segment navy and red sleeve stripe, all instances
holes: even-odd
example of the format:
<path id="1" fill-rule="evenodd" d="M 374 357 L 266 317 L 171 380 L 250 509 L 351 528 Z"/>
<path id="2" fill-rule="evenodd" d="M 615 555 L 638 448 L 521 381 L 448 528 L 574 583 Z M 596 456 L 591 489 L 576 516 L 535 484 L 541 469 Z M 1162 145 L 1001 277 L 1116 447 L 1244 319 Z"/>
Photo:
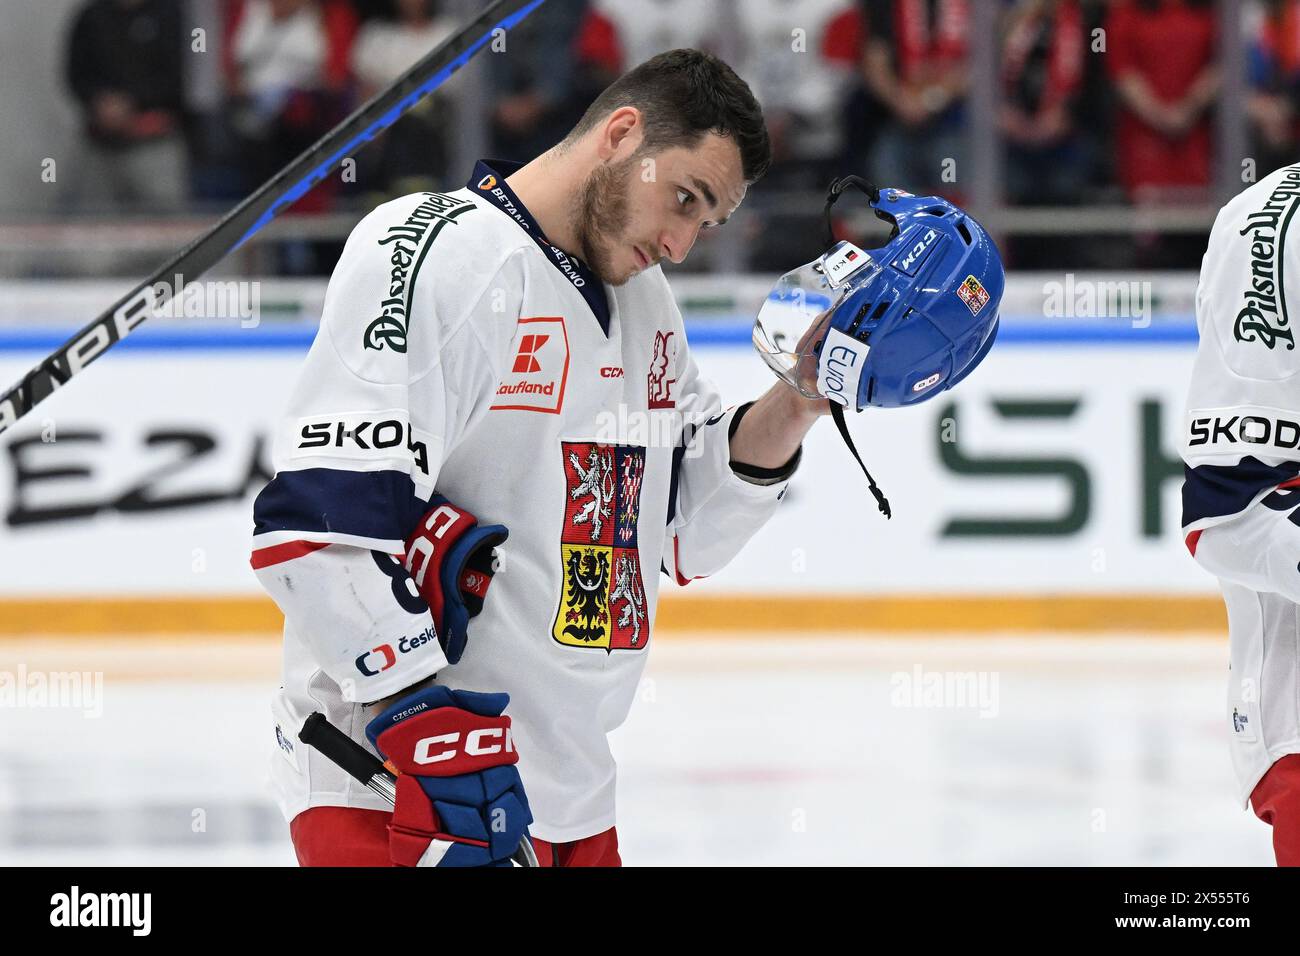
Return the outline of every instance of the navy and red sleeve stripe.
<path id="1" fill-rule="evenodd" d="M 1184 528 L 1209 518 L 1231 517 L 1244 511 L 1261 492 L 1274 488 L 1300 475 L 1300 462 L 1288 462 L 1275 466 L 1267 465 L 1252 456 L 1245 456 L 1238 463 L 1231 465 L 1198 465 L 1194 467 L 1185 466 L 1185 478 L 1182 488 L 1182 524 Z"/>
<path id="2" fill-rule="evenodd" d="M 264 567 L 310 553 L 327 544 L 313 539 L 327 534 L 400 543 L 415 528 L 427 504 L 417 496 L 409 475 L 393 470 L 357 472 L 315 468 L 281 472 L 260 492 L 254 504 L 254 568 Z M 259 546 L 258 539 L 264 537 L 272 545 Z M 304 534 L 305 541 L 292 539 L 294 533 Z"/>

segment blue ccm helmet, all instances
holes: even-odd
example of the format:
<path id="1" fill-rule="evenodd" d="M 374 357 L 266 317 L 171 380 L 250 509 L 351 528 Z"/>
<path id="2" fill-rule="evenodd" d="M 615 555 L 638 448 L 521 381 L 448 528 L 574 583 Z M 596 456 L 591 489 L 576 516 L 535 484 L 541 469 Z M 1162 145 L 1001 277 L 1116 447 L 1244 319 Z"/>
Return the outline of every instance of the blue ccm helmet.
<path id="1" fill-rule="evenodd" d="M 876 216 L 894 226 L 885 245 L 867 251 L 841 240 L 816 260 L 783 276 L 761 309 L 753 331 L 754 346 L 775 373 L 807 397 L 830 399 L 837 426 L 857 460 L 862 464 L 843 421 L 843 410 L 913 405 L 933 397 L 962 381 L 987 355 L 995 341 L 1005 277 L 999 252 L 986 231 L 959 208 L 937 196 L 918 197 L 897 188 L 877 189 L 854 175 L 832 182 L 825 207 L 829 232 L 830 208 L 849 185 L 864 191 Z M 890 515 L 888 504 L 863 466 L 883 513 Z"/>
<path id="2" fill-rule="evenodd" d="M 818 259 L 784 276 L 760 311 L 753 334 L 756 348 L 777 374 L 811 398 L 824 397 L 849 410 L 919 404 L 965 379 L 990 351 L 996 335 L 1005 275 L 999 252 L 985 230 L 959 208 L 937 196 L 918 197 L 897 188 L 875 189 L 853 175 L 833 182 L 826 210 L 850 184 L 864 190 L 877 217 L 894 225 L 886 245 L 867 251 L 840 241 Z"/>

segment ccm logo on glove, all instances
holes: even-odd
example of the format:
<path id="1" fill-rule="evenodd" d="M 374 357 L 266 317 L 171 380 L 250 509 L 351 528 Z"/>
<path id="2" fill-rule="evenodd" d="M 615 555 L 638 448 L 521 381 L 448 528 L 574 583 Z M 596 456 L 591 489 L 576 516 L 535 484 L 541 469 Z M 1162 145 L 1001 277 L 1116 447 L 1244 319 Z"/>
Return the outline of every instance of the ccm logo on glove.
<path id="1" fill-rule="evenodd" d="M 392 860 L 399 866 L 507 866 L 533 818 L 518 773 L 509 717 L 503 714 L 508 695 L 453 690 L 440 685 L 416 692 L 392 705 L 368 723 L 365 735 L 398 774 L 396 802 L 388 833 Z"/>
<path id="2" fill-rule="evenodd" d="M 466 735 L 463 751 L 467 756 L 488 756 L 500 753 L 514 753 L 512 736 L 508 727 L 494 727 L 472 731 Z M 426 765 L 454 759 L 460 753 L 455 746 L 461 739 L 459 731 L 423 738 L 415 743 L 412 759 L 416 765 Z"/>
<path id="3" fill-rule="evenodd" d="M 518 758 L 510 731 L 510 718 L 502 715 L 480 715 L 460 708 L 447 706 L 407 715 L 375 735 L 376 747 L 402 772 L 425 776 L 448 776 L 478 772 L 490 767 L 516 763 Z"/>
<path id="4" fill-rule="evenodd" d="M 484 598 L 496 568 L 493 550 L 507 539 L 509 531 L 502 525 L 480 526 L 473 514 L 453 504 L 441 495 L 435 495 L 430 503 L 431 507 L 405 542 L 404 568 L 430 610 L 441 645 L 449 663 L 456 664 L 466 649 L 468 621 L 481 612 Z"/>

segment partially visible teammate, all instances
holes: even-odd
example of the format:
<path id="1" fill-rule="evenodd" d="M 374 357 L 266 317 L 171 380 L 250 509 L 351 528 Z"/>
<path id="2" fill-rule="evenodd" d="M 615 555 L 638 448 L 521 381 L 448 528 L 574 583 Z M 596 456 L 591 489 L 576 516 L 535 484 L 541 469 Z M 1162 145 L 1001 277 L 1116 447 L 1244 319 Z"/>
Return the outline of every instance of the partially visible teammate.
<path id="1" fill-rule="evenodd" d="M 406 196 L 377 208 L 353 230 L 329 284 L 322 322 L 274 445 L 277 474 L 256 501 L 253 567 L 286 616 L 283 688 L 275 701 L 280 749 L 273 780 L 303 864 L 483 865 L 504 862 L 529 825 L 543 864 L 616 864 L 615 767 L 605 738 L 628 714 L 650 643 L 661 570 L 680 585 L 721 569 L 774 512 L 799 461 L 801 438 L 827 406 L 779 382 L 756 401 L 729 408 L 697 368 L 660 261 L 682 262 L 702 230 L 722 225 L 770 162 L 768 139 L 757 102 L 731 69 L 711 55 L 681 49 L 655 57 L 609 86 L 560 144 L 526 165 L 481 161 L 464 190 Z M 396 812 L 294 739 L 303 717 L 315 709 L 400 769 Z"/>
<path id="2" fill-rule="evenodd" d="M 1295 326 L 1300 313 L 1300 223 L 1300 163 L 1278 170 L 1234 198 L 1218 213 L 1203 262 L 1195 303 L 1200 340 L 1190 388 L 1182 452 L 1187 467 L 1183 491 L 1183 534 L 1196 561 L 1220 578 L 1229 617 L 1231 672 L 1224 715 L 1241 796 L 1271 828 L 1278 865 L 1300 865 L 1300 353 Z"/>

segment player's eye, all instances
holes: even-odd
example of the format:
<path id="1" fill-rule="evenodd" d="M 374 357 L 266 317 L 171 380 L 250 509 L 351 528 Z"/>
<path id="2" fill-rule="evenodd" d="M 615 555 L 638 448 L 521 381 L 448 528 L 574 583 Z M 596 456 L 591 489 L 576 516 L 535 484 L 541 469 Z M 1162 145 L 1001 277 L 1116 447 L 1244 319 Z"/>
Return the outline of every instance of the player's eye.
<path id="1" fill-rule="evenodd" d="M 678 202 L 680 206 L 685 207 L 695 198 L 693 194 L 686 190 L 679 188 L 676 192 Z"/>

